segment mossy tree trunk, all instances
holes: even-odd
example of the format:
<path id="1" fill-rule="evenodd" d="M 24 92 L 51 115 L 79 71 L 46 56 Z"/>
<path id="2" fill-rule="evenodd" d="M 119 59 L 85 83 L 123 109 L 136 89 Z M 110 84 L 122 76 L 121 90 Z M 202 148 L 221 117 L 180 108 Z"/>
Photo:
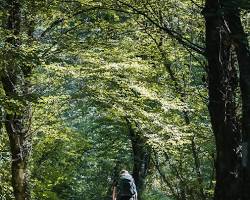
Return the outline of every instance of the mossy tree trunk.
<path id="1" fill-rule="evenodd" d="M 28 171 L 27 166 L 31 142 L 30 139 L 30 135 L 29 131 L 31 115 L 30 106 L 27 100 L 28 90 L 28 81 L 26 80 L 29 74 L 29 70 L 26 70 L 21 60 L 22 56 L 20 47 L 21 43 L 20 35 L 21 33 L 21 0 L 8 0 L 7 2 L 6 29 L 8 33 L 6 37 L 6 44 L 3 55 L 4 62 L 3 71 L 1 78 L 1 80 L 5 94 L 6 103 L 5 110 L 6 115 L 5 118 L 5 125 L 6 131 L 9 137 L 12 160 L 11 173 L 12 171 L 12 183 L 14 194 L 16 200 L 26 200 L 30 199 L 30 195 L 28 185 Z"/>

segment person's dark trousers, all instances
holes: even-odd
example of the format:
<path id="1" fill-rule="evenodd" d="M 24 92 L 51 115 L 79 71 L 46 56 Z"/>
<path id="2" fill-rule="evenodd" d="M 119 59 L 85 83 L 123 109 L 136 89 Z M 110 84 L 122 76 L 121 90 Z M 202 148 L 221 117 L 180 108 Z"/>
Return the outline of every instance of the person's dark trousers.
<path id="1" fill-rule="evenodd" d="M 117 198 L 119 199 L 117 200 L 131 200 L 132 199 L 131 196 L 122 196 Z"/>

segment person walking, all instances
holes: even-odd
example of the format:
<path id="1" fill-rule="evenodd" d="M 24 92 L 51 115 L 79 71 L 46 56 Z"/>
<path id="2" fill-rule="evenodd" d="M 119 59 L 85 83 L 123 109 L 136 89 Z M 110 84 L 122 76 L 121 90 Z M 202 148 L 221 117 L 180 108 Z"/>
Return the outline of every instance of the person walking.
<path id="1" fill-rule="evenodd" d="M 135 183 L 133 177 L 129 173 L 127 170 L 121 170 L 120 174 L 119 179 L 114 185 L 113 189 L 112 200 L 137 200 L 137 192 Z"/>

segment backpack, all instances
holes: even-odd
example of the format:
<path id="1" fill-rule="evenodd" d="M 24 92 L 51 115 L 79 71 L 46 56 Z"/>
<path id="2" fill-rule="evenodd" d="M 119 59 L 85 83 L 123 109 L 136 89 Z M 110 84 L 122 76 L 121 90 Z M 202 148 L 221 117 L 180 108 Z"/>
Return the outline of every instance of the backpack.
<path id="1" fill-rule="evenodd" d="M 134 181 L 131 175 L 121 175 L 118 183 L 118 195 L 121 196 L 127 196 L 131 197 L 136 193 L 136 189 Z"/>

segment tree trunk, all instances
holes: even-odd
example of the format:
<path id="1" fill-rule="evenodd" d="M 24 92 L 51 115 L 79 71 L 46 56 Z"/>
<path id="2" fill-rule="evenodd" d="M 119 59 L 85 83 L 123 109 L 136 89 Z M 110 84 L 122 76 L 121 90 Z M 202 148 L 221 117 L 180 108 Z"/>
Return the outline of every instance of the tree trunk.
<path id="1" fill-rule="evenodd" d="M 1 80 L 5 94 L 9 104 L 6 108 L 5 128 L 9 137 L 11 154 L 12 156 L 12 183 L 14 194 L 16 200 L 26 200 L 30 199 L 28 184 L 28 175 L 27 164 L 30 147 L 29 125 L 30 121 L 30 108 L 25 96 L 27 96 L 27 82 L 24 78 L 28 75 L 23 71 L 23 67 L 17 59 L 20 52 L 19 45 L 20 47 L 20 41 L 21 9 L 21 4 L 19 0 L 7 0 L 7 22 L 6 27 L 9 32 L 9 34 L 6 39 L 6 46 L 4 55 L 6 63 L 3 67 L 4 68 Z"/>
<path id="2" fill-rule="evenodd" d="M 29 146 L 30 142 L 28 138 L 27 132 L 23 129 L 23 125 L 21 121 L 24 120 L 24 117 L 20 118 L 14 114 L 15 115 L 9 114 L 6 117 L 6 121 L 5 125 L 9 138 L 11 150 L 12 160 L 11 170 L 12 174 L 12 183 L 14 194 L 16 200 L 27 200 L 29 199 L 28 178 L 28 172 L 27 165 L 29 150 Z"/>
<path id="3" fill-rule="evenodd" d="M 235 200 L 239 199 L 240 192 L 239 181 L 240 157 L 238 152 L 240 139 L 241 138 L 239 128 L 236 117 L 235 92 L 237 85 L 237 79 L 235 67 L 232 54 L 233 49 L 229 40 L 229 31 L 226 23 L 222 15 L 220 1 L 216 0 L 206 0 L 206 4 L 203 12 L 206 23 L 206 53 L 208 64 L 207 68 L 208 78 L 209 102 L 209 110 L 211 121 L 216 143 L 216 183 L 214 199 L 217 200 Z"/>
<path id="4" fill-rule="evenodd" d="M 134 158 L 133 169 L 133 178 L 134 178 L 137 189 L 138 195 L 138 200 L 142 200 L 142 195 L 145 185 L 145 180 L 148 171 L 151 154 L 151 152 L 149 148 L 146 143 L 145 138 L 140 134 L 136 133 L 132 127 L 131 122 L 127 119 L 127 125 L 128 123 L 129 134 L 132 145 L 133 154 Z"/>
<path id="5" fill-rule="evenodd" d="M 242 25 L 240 17 L 240 12 L 238 8 L 230 7 L 231 4 L 228 5 L 230 6 L 226 8 L 226 18 L 228 22 L 231 33 L 232 44 L 234 44 L 237 56 L 239 66 L 240 78 L 240 83 L 242 103 L 242 153 L 243 157 L 242 162 L 243 171 L 242 172 L 242 192 L 241 192 L 243 200 L 250 200 L 250 189 L 249 191 L 250 185 L 250 148 L 250 54 L 248 41 L 247 36 Z"/>
<path id="6" fill-rule="evenodd" d="M 186 95 L 184 91 L 185 89 L 179 84 L 178 80 L 175 75 L 175 74 L 171 68 L 171 64 L 169 60 L 167 58 L 166 53 L 163 48 L 163 41 L 164 43 L 163 37 L 160 37 L 160 39 L 158 42 L 148 31 L 147 33 L 149 36 L 154 42 L 161 56 L 163 63 L 163 64 L 169 75 L 174 87 L 174 91 L 180 94 L 180 101 L 184 103 L 185 103 L 185 99 Z M 191 142 L 191 147 L 194 160 L 194 166 L 196 173 L 197 177 L 197 181 L 199 184 L 199 197 L 201 200 L 205 200 L 206 196 L 204 192 L 203 183 L 203 179 L 202 174 L 200 168 L 200 164 L 198 152 L 197 153 L 194 141 L 194 137 Z M 190 125 L 190 117 L 188 111 L 183 111 L 183 116 L 186 125 Z M 184 199 L 186 195 L 184 189 L 182 193 L 182 195 Z M 161 175 L 160 169 L 160 165 L 156 166 L 156 167 Z M 161 19 L 161 23 L 164 24 L 162 17 Z M 170 186 L 168 183 L 166 184 Z M 172 191 L 171 187 L 170 190 Z"/>
<path id="7" fill-rule="evenodd" d="M 105 200 L 112 200 L 112 196 L 114 187 L 119 182 L 117 182 L 120 175 L 121 165 L 120 167 L 121 163 L 118 159 L 116 162 L 116 164 L 113 169 L 112 172 L 112 177 L 111 175 L 112 179 L 111 177 L 112 183 L 108 188 L 106 198 L 105 196 Z"/>

